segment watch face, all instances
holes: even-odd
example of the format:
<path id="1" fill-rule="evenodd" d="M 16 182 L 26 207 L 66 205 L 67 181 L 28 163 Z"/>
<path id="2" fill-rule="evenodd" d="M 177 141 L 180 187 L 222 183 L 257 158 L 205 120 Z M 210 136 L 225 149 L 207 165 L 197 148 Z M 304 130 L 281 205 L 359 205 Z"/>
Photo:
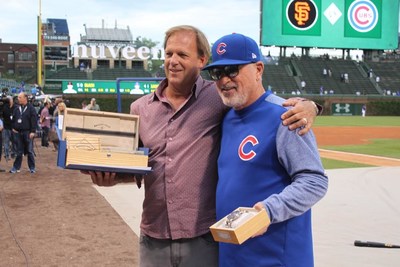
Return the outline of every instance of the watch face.
<path id="1" fill-rule="evenodd" d="M 242 212 L 240 210 L 236 210 L 232 212 L 227 216 L 227 217 L 228 220 L 232 220 L 233 221 L 239 218 Z"/>
<path id="2" fill-rule="evenodd" d="M 236 220 L 240 217 L 243 212 L 244 211 L 238 210 L 236 210 L 227 215 L 225 224 L 227 228 L 232 228 L 232 222 Z"/>

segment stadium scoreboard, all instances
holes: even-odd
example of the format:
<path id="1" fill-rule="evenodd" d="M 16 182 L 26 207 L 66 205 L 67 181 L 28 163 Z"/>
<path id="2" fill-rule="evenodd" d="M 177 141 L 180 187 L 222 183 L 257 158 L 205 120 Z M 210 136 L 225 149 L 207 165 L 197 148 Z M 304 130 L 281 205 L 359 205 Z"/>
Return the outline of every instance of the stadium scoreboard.
<path id="1" fill-rule="evenodd" d="M 81 80 L 63 80 L 62 83 L 62 88 L 63 94 L 117 94 L 117 86 L 115 81 L 111 81 Z M 159 81 L 139 81 L 139 78 L 138 81 L 122 82 L 119 90 L 121 94 L 131 94 L 140 95 L 152 93 L 158 87 Z"/>
<path id="2" fill-rule="evenodd" d="M 398 49 L 399 1 L 397 0 L 287 0 L 261 0 L 261 45 L 270 46 L 287 46 L 333 48 L 372 49 Z"/>

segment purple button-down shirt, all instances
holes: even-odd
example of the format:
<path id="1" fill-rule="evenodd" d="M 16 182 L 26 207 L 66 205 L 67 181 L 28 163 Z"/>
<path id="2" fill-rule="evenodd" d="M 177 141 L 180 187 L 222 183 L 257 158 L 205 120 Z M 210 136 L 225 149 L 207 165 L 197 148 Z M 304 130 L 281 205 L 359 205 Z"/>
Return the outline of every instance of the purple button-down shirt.
<path id="1" fill-rule="evenodd" d="M 144 178 L 145 184 L 145 199 L 143 205 L 141 228 L 142 233 L 155 238 L 166 239 L 192 238 L 207 233 L 210 227 L 216 221 L 215 206 L 215 193 L 217 181 L 217 159 L 219 152 L 222 120 L 228 108 L 222 103 L 214 83 L 203 79 L 199 76 L 192 90 L 191 94 L 183 105 L 175 112 L 164 95 L 164 91 L 169 81 L 164 80 L 154 93 L 142 97 L 131 104 L 131 113 L 140 115 L 139 128 L 139 136 L 143 146 L 150 149 L 149 164 L 154 170 Z"/>
<path id="2" fill-rule="evenodd" d="M 41 127 L 45 127 L 50 128 L 50 116 L 49 111 L 47 107 L 44 107 L 42 110 L 40 115 L 43 120 L 41 124 Z"/>

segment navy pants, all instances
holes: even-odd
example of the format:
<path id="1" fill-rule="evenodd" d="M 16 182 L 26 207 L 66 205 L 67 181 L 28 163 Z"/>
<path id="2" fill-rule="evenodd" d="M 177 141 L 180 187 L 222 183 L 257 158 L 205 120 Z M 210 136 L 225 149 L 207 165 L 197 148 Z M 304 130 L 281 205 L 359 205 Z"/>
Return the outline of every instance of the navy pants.
<path id="1" fill-rule="evenodd" d="M 28 166 L 30 170 L 35 169 L 35 161 L 33 147 L 33 139 L 30 139 L 29 136 L 30 132 L 28 131 L 22 131 L 20 132 L 19 132 L 15 135 L 16 139 L 17 151 L 17 155 L 14 162 L 13 167 L 18 170 L 21 168 L 23 155 L 27 155 L 28 165 Z"/>

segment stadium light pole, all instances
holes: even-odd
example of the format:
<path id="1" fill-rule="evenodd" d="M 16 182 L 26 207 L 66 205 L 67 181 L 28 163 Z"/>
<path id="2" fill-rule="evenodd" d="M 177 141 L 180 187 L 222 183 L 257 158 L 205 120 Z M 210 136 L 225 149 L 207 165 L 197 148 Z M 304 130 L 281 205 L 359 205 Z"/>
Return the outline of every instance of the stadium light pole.
<path id="1" fill-rule="evenodd" d="M 39 0 L 39 12 L 37 25 L 38 29 L 38 36 L 37 57 L 37 82 L 40 87 L 42 87 L 42 31 L 41 12 L 41 0 Z"/>

